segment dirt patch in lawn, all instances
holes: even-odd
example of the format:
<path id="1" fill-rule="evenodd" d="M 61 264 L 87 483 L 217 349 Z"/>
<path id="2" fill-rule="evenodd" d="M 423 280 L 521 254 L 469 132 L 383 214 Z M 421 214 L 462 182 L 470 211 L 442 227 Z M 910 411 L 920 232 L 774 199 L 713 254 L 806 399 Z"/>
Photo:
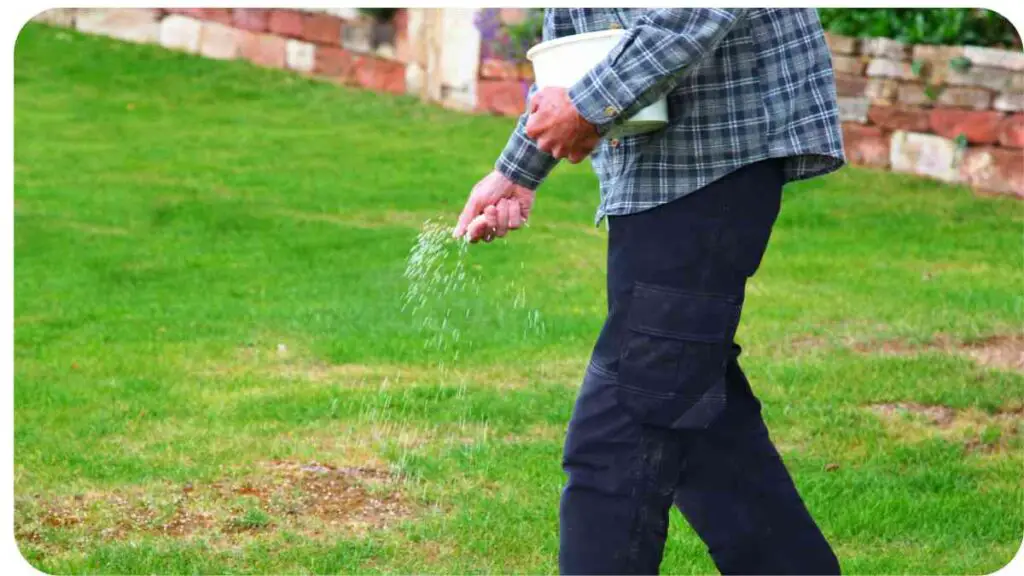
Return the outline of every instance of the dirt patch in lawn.
<path id="1" fill-rule="evenodd" d="M 976 408 L 958 409 L 941 405 L 928 405 L 908 402 L 872 404 L 866 407 L 882 419 L 888 432 L 902 440 L 914 442 L 937 437 L 961 443 L 966 451 L 987 453 L 1002 452 L 1019 446 L 1024 405 L 1017 405 L 992 412 L 987 412 Z"/>
<path id="2" fill-rule="evenodd" d="M 965 342 L 959 342 L 946 335 L 939 335 L 931 341 L 923 344 L 914 344 L 901 340 L 887 340 L 853 344 L 852 348 L 857 352 L 889 355 L 906 356 L 929 352 L 940 352 L 948 354 L 957 354 L 969 356 L 980 365 L 989 368 L 1008 371 L 1024 372 L 1024 334 L 997 334 L 977 340 Z"/>
<path id="3" fill-rule="evenodd" d="M 1024 372 L 1024 333 L 1014 335 L 998 335 L 965 345 L 960 348 L 980 364 L 992 368 Z"/>
<path id="4" fill-rule="evenodd" d="M 38 495 L 18 498 L 16 509 L 16 534 L 19 542 L 50 548 L 84 537 L 117 540 L 148 534 L 173 538 L 202 538 L 207 541 L 236 545 L 242 540 L 258 534 L 283 530 L 309 538 L 335 538 L 342 534 L 355 535 L 388 528 L 413 515 L 413 507 L 399 490 L 400 479 L 385 469 L 370 467 L 341 467 L 319 462 L 270 461 L 258 466 L 255 471 L 236 479 L 225 479 L 206 483 L 162 484 L 123 491 L 99 492 L 54 498 Z M 61 532 L 72 533 L 73 538 L 54 538 Z"/>

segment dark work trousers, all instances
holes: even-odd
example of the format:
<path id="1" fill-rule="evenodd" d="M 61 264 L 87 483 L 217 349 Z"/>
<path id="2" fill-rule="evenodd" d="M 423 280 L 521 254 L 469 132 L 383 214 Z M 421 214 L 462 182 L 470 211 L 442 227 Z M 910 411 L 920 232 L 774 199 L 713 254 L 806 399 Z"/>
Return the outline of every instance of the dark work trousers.
<path id="1" fill-rule="evenodd" d="M 806 508 L 768 435 L 759 403 L 737 361 L 741 349 L 733 340 L 739 320 L 746 281 L 758 269 L 780 207 L 783 177 L 779 161 L 765 161 L 745 167 L 685 197 L 644 212 L 610 218 L 607 274 L 608 316 L 596 344 L 569 425 L 562 462 L 568 478 L 561 500 L 559 566 L 563 574 L 657 574 L 661 562 L 673 501 L 705 543 L 718 569 L 725 574 L 838 574 L 839 563 Z"/>

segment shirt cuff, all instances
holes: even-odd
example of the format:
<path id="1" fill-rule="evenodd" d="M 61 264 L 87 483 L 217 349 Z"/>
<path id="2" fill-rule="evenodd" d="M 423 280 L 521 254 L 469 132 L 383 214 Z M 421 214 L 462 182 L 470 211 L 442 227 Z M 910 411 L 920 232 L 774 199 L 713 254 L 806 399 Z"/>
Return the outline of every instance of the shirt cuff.
<path id="1" fill-rule="evenodd" d="M 516 130 L 495 164 L 495 169 L 511 181 L 530 190 L 536 190 L 557 164 L 558 160 L 538 148 L 535 143 L 523 134 L 520 130 Z"/>
<path id="2" fill-rule="evenodd" d="M 628 120 L 623 116 L 638 98 L 626 85 L 611 67 L 606 65 L 600 65 L 588 73 L 569 90 L 569 97 L 580 116 L 596 127 L 599 134 L 603 136 L 614 126 Z"/>

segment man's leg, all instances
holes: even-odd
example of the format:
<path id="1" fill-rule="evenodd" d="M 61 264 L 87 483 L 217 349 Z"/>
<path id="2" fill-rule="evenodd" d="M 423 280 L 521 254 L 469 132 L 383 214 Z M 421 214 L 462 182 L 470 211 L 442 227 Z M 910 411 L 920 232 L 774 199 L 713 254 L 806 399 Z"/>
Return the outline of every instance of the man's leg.
<path id="1" fill-rule="evenodd" d="M 568 476 L 561 507 L 560 569 L 564 573 L 655 573 L 660 565 L 672 500 L 694 463 L 685 457 L 693 438 L 717 423 L 736 389 L 726 378 L 746 280 L 758 267 L 779 207 L 783 177 L 777 163 L 765 162 L 740 170 L 694 194 L 644 213 L 611 219 L 608 264 L 608 318 L 597 343 L 568 430 L 563 464 Z M 715 525 L 727 534 L 731 528 Z M 774 507 L 785 513 L 785 504 Z"/>
<path id="2" fill-rule="evenodd" d="M 770 438 L 760 411 L 760 405 L 738 363 L 739 346 L 734 346 L 727 370 L 728 405 L 718 420 L 704 432 L 684 433 L 683 462 L 674 500 L 685 518 L 705 542 L 718 569 L 724 574 L 839 574 L 839 565 L 827 542 L 808 512 Z"/>

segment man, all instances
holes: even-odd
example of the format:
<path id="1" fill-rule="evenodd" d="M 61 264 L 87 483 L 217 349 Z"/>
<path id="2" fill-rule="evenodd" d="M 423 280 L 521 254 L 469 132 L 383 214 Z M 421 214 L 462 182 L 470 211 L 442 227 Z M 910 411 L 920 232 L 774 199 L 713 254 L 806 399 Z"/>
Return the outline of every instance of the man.
<path id="1" fill-rule="evenodd" d="M 544 39 L 620 27 L 626 32 L 615 50 L 570 89 L 531 87 L 528 107 L 491 173 L 474 187 L 454 233 L 474 241 L 502 236 L 522 225 L 532 208 L 535 190 L 561 158 L 576 163 L 590 155 L 602 189 L 596 222 L 608 218 L 608 314 L 587 369 L 567 433 L 563 463 L 568 478 L 560 509 L 560 571 L 575 574 L 656 573 L 662 558 L 670 507 L 674 503 L 703 540 L 720 572 L 747 574 L 838 574 L 837 559 L 805 507 L 768 434 L 756 399 L 737 361 L 741 349 L 734 342 L 747 280 L 758 268 L 779 209 L 783 184 L 832 172 L 844 164 L 831 58 L 814 9 L 676 9 L 550 9 L 545 12 Z M 670 125 L 655 132 L 618 139 L 605 137 L 611 130 L 663 95 L 668 99 Z"/>

